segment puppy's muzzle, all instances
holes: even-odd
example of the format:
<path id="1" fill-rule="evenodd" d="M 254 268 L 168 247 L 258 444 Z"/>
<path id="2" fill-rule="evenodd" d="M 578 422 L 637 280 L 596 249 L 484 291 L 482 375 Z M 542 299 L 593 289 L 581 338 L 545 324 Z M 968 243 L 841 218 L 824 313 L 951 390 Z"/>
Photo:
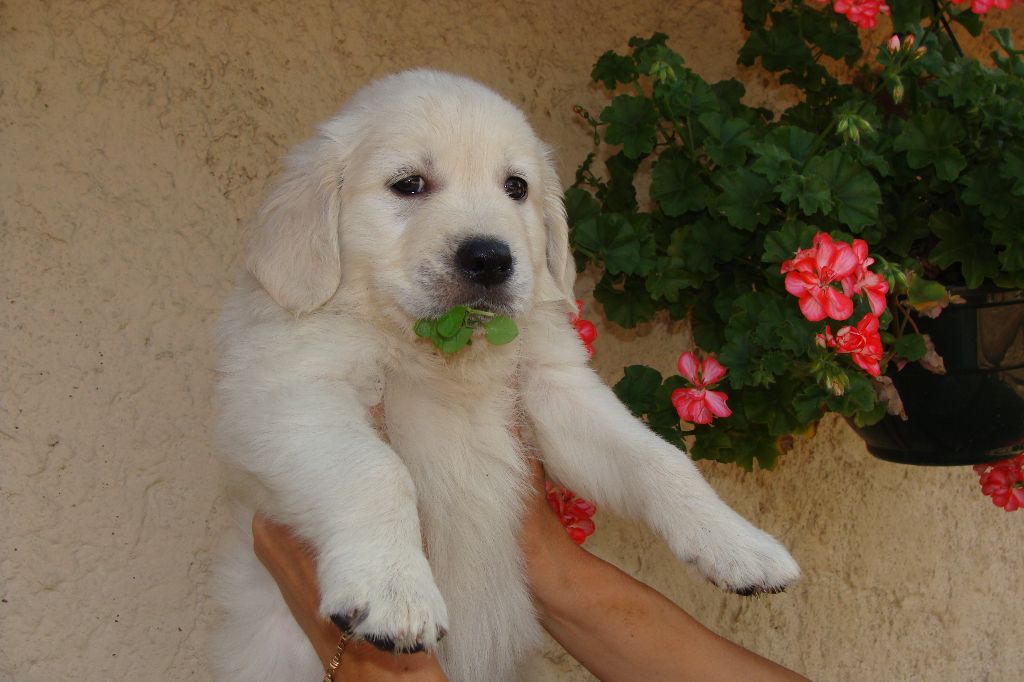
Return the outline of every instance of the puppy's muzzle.
<path id="1" fill-rule="evenodd" d="M 474 237 L 461 243 L 456 251 L 455 259 L 460 275 L 470 282 L 488 288 L 496 287 L 505 283 L 513 273 L 514 265 L 512 254 L 507 243 L 495 239 Z"/>

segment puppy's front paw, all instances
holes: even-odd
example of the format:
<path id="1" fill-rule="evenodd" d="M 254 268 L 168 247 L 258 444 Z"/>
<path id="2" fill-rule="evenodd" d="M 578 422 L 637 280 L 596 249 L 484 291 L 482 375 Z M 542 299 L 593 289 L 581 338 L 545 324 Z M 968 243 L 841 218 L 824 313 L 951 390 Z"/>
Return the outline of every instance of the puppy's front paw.
<path id="1" fill-rule="evenodd" d="M 446 605 L 434 581 L 428 564 L 423 560 L 412 562 L 391 562 L 358 580 L 353 580 L 350 573 L 338 584 L 322 577 L 323 584 L 341 587 L 335 590 L 324 589 L 321 611 L 341 628 L 367 641 L 382 650 L 397 652 L 415 652 L 434 648 L 447 632 L 448 619 Z"/>
<path id="2" fill-rule="evenodd" d="M 787 550 L 774 538 L 740 519 L 740 524 L 704 545 L 694 561 L 699 570 L 712 582 L 722 588 L 745 596 L 780 592 L 800 578 L 800 569 Z"/>

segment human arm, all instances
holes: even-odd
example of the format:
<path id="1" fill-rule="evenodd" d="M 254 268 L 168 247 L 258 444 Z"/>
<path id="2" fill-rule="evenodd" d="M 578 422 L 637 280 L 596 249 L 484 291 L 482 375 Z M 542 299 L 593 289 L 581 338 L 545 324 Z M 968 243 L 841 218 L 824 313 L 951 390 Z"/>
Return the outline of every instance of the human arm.
<path id="1" fill-rule="evenodd" d="M 543 626 L 557 642 L 600 680 L 609 682 L 645 679 L 712 682 L 729 680 L 788 681 L 807 679 L 712 632 L 658 592 L 574 544 L 549 509 L 543 493 L 543 469 L 534 462 L 534 488 L 541 492 L 531 497 L 521 537 L 530 583 Z"/>

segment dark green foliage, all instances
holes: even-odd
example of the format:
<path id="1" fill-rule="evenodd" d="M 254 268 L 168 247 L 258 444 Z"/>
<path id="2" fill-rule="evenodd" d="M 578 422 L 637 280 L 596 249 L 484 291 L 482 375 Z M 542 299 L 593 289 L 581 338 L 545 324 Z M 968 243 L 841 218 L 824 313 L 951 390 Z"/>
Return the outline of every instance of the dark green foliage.
<path id="1" fill-rule="evenodd" d="M 933 15 L 936 6 L 928 0 L 903 0 L 893 5 L 893 24 L 926 52 L 879 50 L 866 56 L 857 29 L 843 17 L 805 0 L 742 0 L 742 17 L 749 36 L 738 56 L 741 64 L 760 67 L 801 91 L 800 102 L 778 116 L 743 103 L 744 87 L 733 79 L 711 84 L 687 67 L 662 34 L 630 40 L 628 53 L 605 52 L 594 67 L 592 77 L 612 93 L 598 120 L 582 113 L 606 148 L 588 156 L 566 198 L 577 265 L 595 264 L 605 272 L 593 293 L 611 322 L 630 328 L 664 311 L 675 319 L 689 315 L 698 346 L 716 355 L 730 371 L 722 385 L 734 415 L 684 432 L 670 403 L 671 391 L 686 384 L 642 366 L 630 366 L 615 391 L 634 412 L 670 442 L 690 445 L 694 457 L 771 467 L 784 449 L 779 438 L 805 431 L 827 411 L 839 412 L 865 424 L 879 420 L 886 411 L 868 376 L 846 357 L 814 343 L 826 323 L 808 323 L 784 288 L 780 266 L 822 230 L 843 241 L 866 239 L 876 262 L 872 269 L 889 281 L 893 311 L 880 316 L 887 356 L 915 362 L 927 353 L 926 339 L 907 328 L 905 309 L 929 310 L 949 303 L 946 284 L 994 282 L 1009 287 L 1024 283 L 1024 56 L 1004 29 L 992 33 L 1000 47 L 991 67 L 957 56 Z M 977 36 L 982 21 L 962 6 L 948 9 L 950 18 Z M 858 67 L 852 82 L 841 82 L 832 67 L 837 60 Z M 833 333 L 869 312 L 862 300 L 849 321 L 828 321 Z"/>

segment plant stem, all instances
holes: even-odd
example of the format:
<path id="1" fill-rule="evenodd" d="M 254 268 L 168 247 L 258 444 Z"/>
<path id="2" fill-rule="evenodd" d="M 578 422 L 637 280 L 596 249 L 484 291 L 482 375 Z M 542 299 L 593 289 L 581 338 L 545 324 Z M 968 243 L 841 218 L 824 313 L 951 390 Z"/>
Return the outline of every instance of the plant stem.
<path id="1" fill-rule="evenodd" d="M 932 0 L 936 18 L 940 21 L 955 50 L 960 57 L 964 56 L 963 51 L 956 38 L 947 19 L 946 15 L 949 3 L 948 2 L 940 3 L 940 0 Z"/>

